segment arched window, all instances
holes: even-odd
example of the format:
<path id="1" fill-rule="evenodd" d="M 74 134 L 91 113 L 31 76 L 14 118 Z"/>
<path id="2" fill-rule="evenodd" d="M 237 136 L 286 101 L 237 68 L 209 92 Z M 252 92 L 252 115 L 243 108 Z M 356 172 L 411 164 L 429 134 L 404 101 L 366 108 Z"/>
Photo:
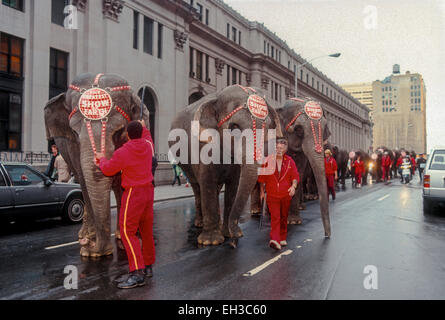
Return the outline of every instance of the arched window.
<path id="1" fill-rule="evenodd" d="M 141 88 L 138 93 L 138 97 L 142 99 L 142 95 L 144 91 L 144 95 L 143 102 L 148 109 L 149 113 L 150 130 L 153 141 L 157 141 L 155 139 L 155 122 L 156 116 L 155 118 L 156 110 L 156 101 L 155 96 L 153 92 L 149 87 L 145 87 L 145 91 L 143 87 Z"/>

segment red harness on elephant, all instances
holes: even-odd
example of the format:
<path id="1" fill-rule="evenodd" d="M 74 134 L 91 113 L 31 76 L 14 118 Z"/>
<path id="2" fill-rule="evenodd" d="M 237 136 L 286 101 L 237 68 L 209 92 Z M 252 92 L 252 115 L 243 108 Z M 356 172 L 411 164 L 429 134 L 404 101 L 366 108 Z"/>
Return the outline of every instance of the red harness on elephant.
<path id="1" fill-rule="evenodd" d="M 256 93 L 255 89 L 248 87 L 238 86 L 249 95 L 248 99 L 246 103 L 238 107 L 230 113 L 218 123 L 218 129 L 226 122 L 235 114 L 243 109 L 247 108 L 251 114 L 252 118 L 252 127 L 254 138 L 254 152 L 253 157 L 256 162 L 261 158 L 262 152 L 262 147 L 264 143 L 265 125 L 265 120 L 268 115 L 267 103 L 263 98 L 258 95 L 254 94 L 250 95 L 250 91 Z M 256 119 L 262 120 L 262 130 L 261 143 L 259 148 L 257 148 L 257 130 Z"/>
<path id="2" fill-rule="evenodd" d="M 300 116 L 304 113 L 307 115 L 311 123 L 311 127 L 314 139 L 315 149 L 316 153 L 322 153 L 323 151 L 322 131 L 321 124 L 321 119 L 323 115 L 323 111 L 319 103 L 315 101 L 309 101 L 305 104 L 304 111 L 298 113 L 289 123 L 286 127 L 286 131 L 291 127 Z M 318 140 L 315 128 L 314 121 L 318 121 Z M 305 101 L 297 98 L 293 98 L 289 99 L 300 102 L 304 102 Z"/>
<path id="3" fill-rule="evenodd" d="M 111 92 L 131 90 L 131 86 L 120 86 L 112 88 L 106 87 L 108 88 L 103 89 L 99 87 L 99 81 L 103 74 L 98 74 L 95 78 L 94 82 L 91 88 L 88 89 L 84 88 L 80 88 L 71 84 L 69 88 L 82 94 L 79 100 L 79 104 L 73 110 L 69 116 L 70 121 L 76 112 L 80 111 L 84 118 L 92 148 L 96 159 L 97 151 L 91 124 L 91 121 L 101 121 L 102 125 L 101 136 L 101 153 L 105 153 L 106 139 L 106 130 L 108 119 L 107 117 L 113 108 L 113 101 L 110 94 Z M 114 107 L 128 122 L 132 119 L 118 106 L 114 104 Z"/>

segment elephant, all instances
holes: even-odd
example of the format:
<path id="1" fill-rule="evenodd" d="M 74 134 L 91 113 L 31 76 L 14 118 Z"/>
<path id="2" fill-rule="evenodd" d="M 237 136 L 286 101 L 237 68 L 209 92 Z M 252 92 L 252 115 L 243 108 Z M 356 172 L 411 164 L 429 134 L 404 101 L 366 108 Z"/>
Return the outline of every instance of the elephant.
<path id="1" fill-rule="evenodd" d="M 302 181 L 306 181 L 311 177 L 310 172 L 312 171 L 315 179 L 320 201 L 321 215 L 325 233 L 325 237 L 329 238 L 331 234 L 327 189 L 327 184 L 325 174 L 325 167 L 323 147 L 326 144 L 330 134 L 326 119 L 323 115 L 323 111 L 318 102 L 310 99 L 291 98 L 285 101 L 284 105 L 276 110 L 280 119 L 284 134 L 288 141 L 288 153 L 295 162 L 300 173 L 303 177 Z M 292 199 L 288 219 L 288 224 L 298 224 L 301 220 L 299 210 L 304 183 L 300 182 L 297 187 L 296 194 Z M 317 110 L 316 116 L 309 110 Z M 309 167 L 313 169 L 308 171 Z"/>
<path id="2" fill-rule="evenodd" d="M 224 138 L 223 131 L 239 129 L 241 133 L 248 129 L 253 129 L 263 124 L 265 132 L 263 138 L 269 135 L 269 129 L 275 129 L 277 137 L 282 135 L 279 119 L 275 110 L 267 103 L 264 92 L 258 88 L 248 88 L 238 85 L 233 85 L 225 88 L 221 91 L 209 94 L 178 112 L 171 125 L 171 130 L 179 129 L 186 132 L 189 139 L 187 152 L 181 149 L 173 151 L 175 144 L 179 143 L 177 136 L 173 142 L 169 137 L 170 152 L 189 179 L 194 193 L 196 210 L 195 221 L 195 226 L 203 229 L 197 239 L 199 245 L 218 245 L 224 242 L 226 237 L 230 239 L 229 244 L 236 248 L 238 240 L 243 234 L 238 224 L 242 212 L 250 194 L 255 186 L 258 176 L 258 169 L 261 164 L 257 161 L 247 162 L 247 154 L 239 148 L 231 148 L 235 137 L 231 136 L 229 149 Z M 220 158 L 208 163 L 201 160 L 192 163 L 194 154 L 200 153 L 219 143 Z M 260 103 L 263 116 L 267 115 L 263 119 L 256 117 L 249 107 L 254 100 Z M 223 185 L 225 186 L 224 201 L 224 209 L 221 228 L 221 216 L 219 212 L 219 194 Z M 210 131 L 216 134 L 209 139 L 200 135 Z M 242 154 L 242 161 L 235 163 L 234 158 L 235 154 Z M 192 124 L 199 124 L 199 133 L 193 131 Z M 196 148 L 193 152 L 193 139 L 196 139 Z M 222 158 L 228 156 L 230 164 Z"/>
<path id="3" fill-rule="evenodd" d="M 125 133 L 128 122 L 141 119 L 141 115 L 146 124 L 150 123 L 148 110 L 144 105 L 141 113 L 141 101 L 133 92 L 127 81 L 118 75 L 110 74 L 98 74 L 84 73 L 75 78 L 67 91 L 49 100 L 44 109 L 44 117 L 46 129 L 47 139 L 53 139 L 66 162 L 80 184 L 86 208 L 81 229 L 78 234 L 81 247 L 80 254 L 85 257 L 98 257 L 112 254 L 110 210 L 110 190 L 114 191 L 119 213 L 122 191 L 120 182 L 121 176 L 105 177 L 95 163 L 95 153 L 100 151 L 110 158 L 115 150 L 122 146 L 127 140 Z M 117 222 L 116 239 L 120 239 L 119 224 Z"/>

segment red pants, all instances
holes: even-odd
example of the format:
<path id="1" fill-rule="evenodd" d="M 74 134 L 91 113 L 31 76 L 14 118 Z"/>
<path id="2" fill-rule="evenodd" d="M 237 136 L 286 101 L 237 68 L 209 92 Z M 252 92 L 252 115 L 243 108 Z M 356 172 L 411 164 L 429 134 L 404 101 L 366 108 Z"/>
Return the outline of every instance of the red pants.
<path id="1" fill-rule="evenodd" d="M 328 192 L 328 200 L 329 198 L 329 193 L 330 195 L 331 193 L 334 200 L 336 196 L 335 187 L 335 176 L 333 175 L 327 175 L 326 177 Z"/>
<path id="2" fill-rule="evenodd" d="M 391 168 L 383 166 L 382 168 L 383 174 L 382 178 L 384 181 L 388 180 L 389 173 L 389 169 Z"/>
<path id="3" fill-rule="evenodd" d="M 267 203 L 271 217 L 271 226 L 270 239 L 278 242 L 283 241 L 287 239 L 287 230 L 288 214 L 291 201 L 291 197 L 280 198 L 282 199 L 271 198 L 267 197 Z"/>
<path id="4" fill-rule="evenodd" d="M 155 250 L 153 234 L 153 211 L 154 191 L 153 184 L 145 186 L 132 187 L 125 190 L 122 196 L 122 202 L 119 219 L 120 228 L 122 239 L 128 258 L 130 272 L 137 270 L 143 269 L 147 266 L 154 264 L 155 260 Z M 139 229 L 142 240 L 142 251 L 139 239 L 136 234 Z"/>
<path id="5" fill-rule="evenodd" d="M 356 184 L 361 184 L 362 182 L 362 174 L 360 173 L 356 173 L 355 177 L 356 181 Z"/>

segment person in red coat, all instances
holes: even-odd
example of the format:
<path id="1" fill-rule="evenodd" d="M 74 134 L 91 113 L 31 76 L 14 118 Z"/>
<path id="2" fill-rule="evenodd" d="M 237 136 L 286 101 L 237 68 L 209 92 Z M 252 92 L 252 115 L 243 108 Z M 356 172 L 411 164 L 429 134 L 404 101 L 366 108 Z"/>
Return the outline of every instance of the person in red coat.
<path id="1" fill-rule="evenodd" d="M 411 166 L 412 176 L 415 175 L 416 165 L 416 160 L 413 155 L 412 153 L 410 156 Z"/>
<path id="2" fill-rule="evenodd" d="M 328 197 L 329 199 L 329 194 L 332 194 L 332 200 L 335 200 L 336 196 L 335 187 L 335 182 L 338 178 L 338 168 L 337 163 L 333 156 L 332 157 L 332 152 L 328 149 L 326 150 L 325 151 L 325 171 L 327 183 L 328 193 Z"/>
<path id="3" fill-rule="evenodd" d="M 364 171 L 365 173 L 364 167 L 364 163 L 361 159 L 361 155 L 356 158 L 358 159 L 353 162 L 352 167 L 356 168 L 355 169 L 355 176 L 358 189 L 359 188 L 361 188 L 362 178 Z"/>
<path id="4" fill-rule="evenodd" d="M 385 152 L 382 158 L 381 164 L 383 173 L 382 180 L 383 178 L 384 182 L 387 182 L 389 178 L 389 174 L 391 166 L 391 159 L 388 154 L 388 152 Z"/>
<path id="5" fill-rule="evenodd" d="M 281 138 L 277 140 L 276 153 L 266 158 L 265 167 L 262 169 L 258 178 L 261 188 L 261 199 L 265 197 L 264 190 L 264 183 L 267 194 L 267 203 L 271 217 L 271 229 L 269 246 L 278 250 L 287 245 L 287 234 L 288 214 L 291 200 L 295 193 L 295 191 L 300 179 L 297 167 L 295 163 L 291 157 L 285 154 L 287 150 L 287 140 Z"/>
<path id="6" fill-rule="evenodd" d="M 97 154 L 100 170 L 107 176 L 113 176 L 122 171 L 122 186 L 125 190 L 122 196 L 119 224 L 122 235 L 122 239 L 128 258 L 130 275 L 126 280 L 118 284 L 118 288 L 127 289 L 145 285 L 145 277 L 152 277 L 152 266 L 155 261 L 155 249 L 153 235 L 153 212 L 154 192 L 152 171 L 153 143 L 150 132 L 145 126 L 144 120 L 129 122 L 127 129 L 127 134 L 129 141 L 115 151 L 111 159 L 107 160 L 104 154 Z M 142 250 L 137 233 L 138 229 L 142 240 Z"/>

